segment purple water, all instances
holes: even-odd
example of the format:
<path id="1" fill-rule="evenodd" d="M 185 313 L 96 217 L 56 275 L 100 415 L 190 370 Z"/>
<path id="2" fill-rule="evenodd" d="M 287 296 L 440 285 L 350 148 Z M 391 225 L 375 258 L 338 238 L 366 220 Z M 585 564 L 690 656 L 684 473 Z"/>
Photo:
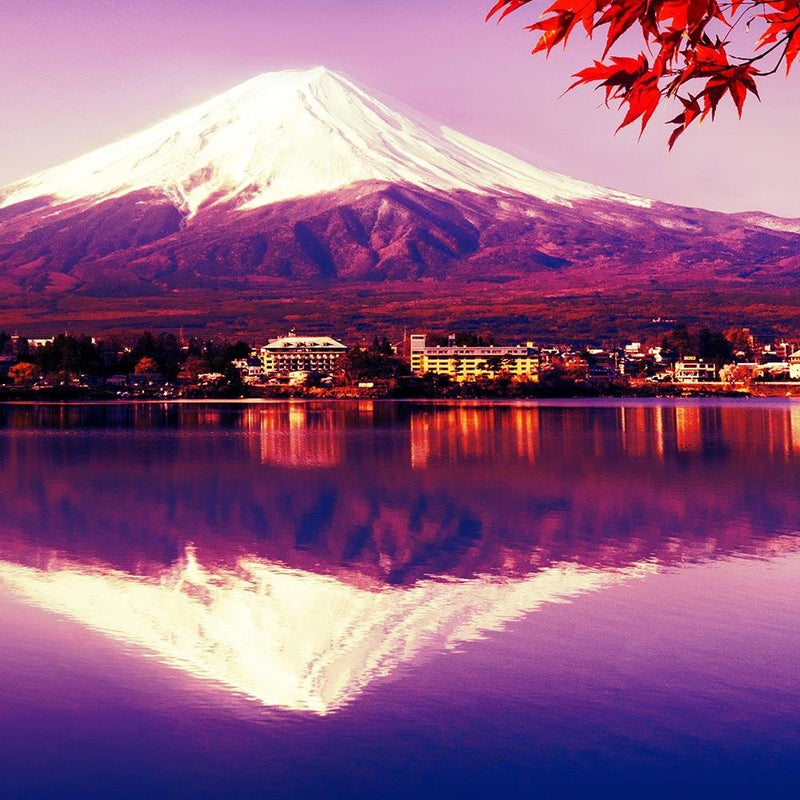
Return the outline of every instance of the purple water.
<path id="1" fill-rule="evenodd" d="M 0 406 L 0 797 L 581 797 L 797 797 L 800 764 L 800 403 L 709 402 L 551 405 L 547 406 L 349 403 L 26 406 Z"/>

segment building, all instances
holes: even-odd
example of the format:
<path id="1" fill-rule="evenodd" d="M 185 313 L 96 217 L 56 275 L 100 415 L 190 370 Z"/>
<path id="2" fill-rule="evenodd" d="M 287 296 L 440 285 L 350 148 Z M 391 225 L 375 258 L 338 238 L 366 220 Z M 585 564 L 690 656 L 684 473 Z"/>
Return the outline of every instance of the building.
<path id="1" fill-rule="evenodd" d="M 761 351 L 761 360 L 765 362 L 770 362 L 783 361 L 787 360 L 790 356 L 795 354 L 795 348 L 790 342 L 779 342 L 764 345 Z"/>
<path id="2" fill-rule="evenodd" d="M 318 337 L 298 336 L 291 332 L 288 336 L 270 340 L 268 344 L 261 348 L 260 353 L 265 375 L 287 374 L 291 372 L 300 372 L 330 374 L 334 371 L 336 362 L 346 351 L 346 345 L 330 337 Z"/>
<path id="3" fill-rule="evenodd" d="M 618 367 L 616 354 L 595 350 L 589 350 L 586 368 L 586 376 L 587 380 L 595 382 L 605 382 L 614 380 L 618 372 Z"/>
<path id="4" fill-rule="evenodd" d="M 632 342 L 625 345 L 621 354 L 617 354 L 618 356 L 616 364 L 619 374 L 631 377 L 635 377 L 643 373 L 646 369 L 649 354 L 644 351 L 640 342 Z"/>
<path id="5" fill-rule="evenodd" d="M 238 370 L 244 383 L 257 383 L 263 380 L 265 373 L 264 363 L 260 358 L 247 358 L 234 360 L 232 363 L 233 367 Z"/>
<path id="6" fill-rule="evenodd" d="M 800 350 L 794 352 L 788 357 L 789 369 L 789 380 L 800 380 Z"/>
<path id="7" fill-rule="evenodd" d="M 679 383 L 692 384 L 716 381 L 717 374 L 716 365 L 712 362 L 708 362 L 700 360 L 694 357 L 686 356 L 683 360 L 676 362 L 674 370 L 674 382 Z"/>
<path id="8" fill-rule="evenodd" d="M 26 338 L 29 349 L 36 349 L 44 347 L 48 345 L 54 344 L 55 337 L 51 337 L 47 338 Z M 26 337 L 12 336 L 12 342 L 17 343 L 20 339 Z"/>
<path id="9" fill-rule="evenodd" d="M 410 364 L 412 373 L 419 375 L 429 373 L 448 376 L 459 382 L 472 381 L 480 377 L 493 378 L 502 373 L 507 373 L 516 377 L 525 377 L 531 380 L 538 380 L 539 368 L 539 353 L 530 342 L 523 346 L 457 346 L 453 336 L 446 346 L 428 346 L 425 334 L 412 334 L 409 339 Z"/>

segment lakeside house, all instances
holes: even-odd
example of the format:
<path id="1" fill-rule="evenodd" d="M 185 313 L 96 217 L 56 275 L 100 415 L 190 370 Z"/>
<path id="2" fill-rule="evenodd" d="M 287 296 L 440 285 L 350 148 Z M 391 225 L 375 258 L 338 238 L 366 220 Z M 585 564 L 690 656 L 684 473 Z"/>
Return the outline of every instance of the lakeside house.
<path id="1" fill-rule="evenodd" d="M 261 359 L 252 357 L 232 360 L 232 366 L 239 371 L 244 383 L 253 384 L 262 382 L 266 375 L 265 365 Z"/>
<path id="2" fill-rule="evenodd" d="M 674 380 L 676 383 L 691 384 L 717 381 L 717 370 L 716 366 L 713 362 L 705 361 L 695 357 L 687 356 L 675 363 L 674 370 Z"/>

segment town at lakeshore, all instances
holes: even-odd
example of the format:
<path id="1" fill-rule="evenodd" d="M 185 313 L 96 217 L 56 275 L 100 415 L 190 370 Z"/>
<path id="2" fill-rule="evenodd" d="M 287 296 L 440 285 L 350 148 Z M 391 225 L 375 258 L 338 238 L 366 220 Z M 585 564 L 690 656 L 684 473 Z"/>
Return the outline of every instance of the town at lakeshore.
<path id="1" fill-rule="evenodd" d="M 0 401 L 27 400 L 261 398 L 341 398 L 356 397 L 477 399 L 615 396 L 681 396 L 697 394 L 800 395 L 800 345 L 793 342 L 759 340 L 747 329 L 714 330 L 677 324 L 653 341 L 633 341 L 593 346 L 548 345 L 531 341 L 500 343 L 490 334 L 404 334 L 398 342 L 380 336 L 358 343 L 345 342 L 328 335 L 308 335 L 293 330 L 262 343 L 185 338 L 182 333 L 146 333 L 101 338 L 65 333 L 45 338 L 25 337 L 0 331 Z"/>

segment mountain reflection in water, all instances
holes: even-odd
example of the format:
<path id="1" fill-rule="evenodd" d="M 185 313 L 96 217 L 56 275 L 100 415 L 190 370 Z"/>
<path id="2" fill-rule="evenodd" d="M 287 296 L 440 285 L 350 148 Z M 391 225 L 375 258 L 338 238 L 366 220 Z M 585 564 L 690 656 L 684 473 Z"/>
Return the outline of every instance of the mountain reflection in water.
<path id="1" fill-rule="evenodd" d="M 684 563 L 743 554 L 760 557 L 797 548 L 795 532 L 800 513 L 796 476 L 800 458 L 800 405 L 651 404 L 598 406 L 428 405 L 359 402 L 219 405 L 0 406 L 0 500 L 3 506 L 0 582 L 18 595 L 120 640 L 143 647 L 167 662 L 273 707 L 326 713 L 341 707 L 373 683 L 428 652 L 454 649 L 549 603 Z"/>
<path id="2" fill-rule="evenodd" d="M 581 570 L 572 565 L 549 568 L 522 580 L 419 581 L 412 587 L 361 587 L 327 576 L 290 570 L 258 559 L 241 559 L 233 570 L 211 572 L 200 566 L 191 550 L 174 567 L 149 578 L 118 571 L 54 563 L 42 570 L 0 562 L 0 583 L 30 601 L 125 642 L 138 645 L 195 676 L 207 678 L 271 707 L 325 714 L 351 700 L 376 679 L 390 675 L 397 667 L 430 650 L 451 650 L 532 611 L 545 602 L 558 602 L 652 569 L 647 565 L 619 573 Z"/>

